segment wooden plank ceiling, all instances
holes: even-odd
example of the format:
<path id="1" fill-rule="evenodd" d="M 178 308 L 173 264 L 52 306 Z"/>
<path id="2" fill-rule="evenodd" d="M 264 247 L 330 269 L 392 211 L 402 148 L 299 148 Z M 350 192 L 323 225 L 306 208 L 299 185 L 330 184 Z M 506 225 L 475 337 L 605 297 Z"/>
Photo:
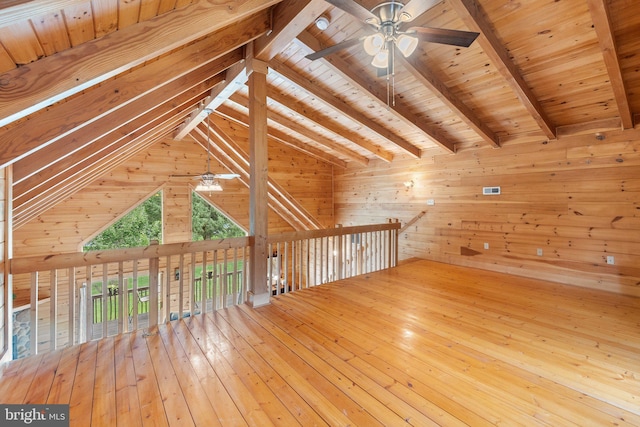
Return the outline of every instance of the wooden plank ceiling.
<path id="1" fill-rule="evenodd" d="M 481 34 L 469 48 L 423 42 L 409 59 L 398 58 L 394 79 L 378 77 L 360 43 L 313 62 L 305 55 L 342 41 L 366 35 L 360 20 L 322 0 L 249 0 L 244 1 L 138 0 L 13 0 L 0 5 L 0 165 L 14 167 L 14 215 L 24 223 L 149 146 L 165 138 L 195 138 L 205 146 L 204 108 L 212 108 L 211 122 L 216 126 L 226 121 L 248 126 L 248 93 L 244 60 L 249 54 L 267 62 L 269 137 L 340 168 L 351 162 L 366 164 L 374 158 L 390 163 L 399 156 L 421 157 L 431 153 L 483 148 L 556 139 L 571 134 L 633 127 L 640 104 L 640 12 L 636 0 L 534 0 L 523 2 L 496 0 L 412 0 L 427 9 L 412 24 L 477 32 Z M 228 150 L 221 149 L 225 137 L 213 126 L 213 151 L 230 172 L 245 174 Z M 328 29 L 321 31 L 313 23 L 322 14 L 330 20 Z M 380 0 L 357 0 L 369 10 Z"/>

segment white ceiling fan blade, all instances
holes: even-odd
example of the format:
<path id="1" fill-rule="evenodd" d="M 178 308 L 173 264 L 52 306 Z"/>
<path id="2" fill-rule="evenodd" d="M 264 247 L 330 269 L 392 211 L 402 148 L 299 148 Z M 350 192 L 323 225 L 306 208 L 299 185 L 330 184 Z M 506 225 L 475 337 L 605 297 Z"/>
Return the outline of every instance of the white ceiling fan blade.
<path id="1" fill-rule="evenodd" d="M 401 22 L 410 22 L 416 18 L 421 15 L 434 6 L 443 0 L 410 0 L 400 11 L 398 16 Z"/>
<path id="2" fill-rule="evenodd" d="M 238 174 L 232 173 L 228 173 L 230 174 L 215 174 L 215 179 L 220 179 L 227 180 L 237 178 L 241 176 Z"/>

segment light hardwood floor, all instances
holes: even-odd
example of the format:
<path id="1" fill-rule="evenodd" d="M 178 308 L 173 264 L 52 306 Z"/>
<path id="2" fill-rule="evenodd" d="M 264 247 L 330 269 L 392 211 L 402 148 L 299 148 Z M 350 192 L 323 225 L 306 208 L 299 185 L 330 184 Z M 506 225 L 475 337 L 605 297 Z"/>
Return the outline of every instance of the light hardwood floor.
<path id="1" fill-rule="evenodd" d="M 71 426 L 195 425 L 200 426 L 292 426 L 461 425 L 640 426 L 640 299 L 472 269 L 418 260 L 396 268 L 273 298 L 271 305 L 254 310 L 244 305 L 173 322 L 151 331 L 127 334 L 13 362 L 6 366 L 0 384 L 0 403 L 70 403 Z"/>

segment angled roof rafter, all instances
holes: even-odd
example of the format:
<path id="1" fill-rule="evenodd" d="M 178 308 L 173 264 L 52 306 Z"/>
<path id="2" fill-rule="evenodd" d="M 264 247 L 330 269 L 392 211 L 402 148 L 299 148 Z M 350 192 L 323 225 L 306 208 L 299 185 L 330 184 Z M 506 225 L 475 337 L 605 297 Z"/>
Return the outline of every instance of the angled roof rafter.
<path id="1" fill-rule="evenodd" d="M 167 13 L 145 22 L 127 27 L 101 38 L 95 39 L 4 74 L 3 100 L 0 104 L 0 127 L 106 80 L 134 67 L 183 45 L 258 13 L 269 21 L 268 8 L 280 0 L 248 0 L 229 8 L 226 3 L 196 2 L 187 7 Z M 132 40 L 138 41 L 132 48 Z M 23 78 L 28 74 L 29 79 Z"/>
<path id="2" fill-rule="evenodd" d="M 405 58 L 398 54 L 398 58 L 405 68 L 422 84 L 427 88 L 446 105 L 471 128 L 490 145 L 496 148 L 500 146 L 498 136 L 474 114 L 472 110 L 468 107 L 459 99 L 425 66 L 421 64 L 415 58 Z"/>
<path id="3" fill-rule="evenodd" d="M 620 64 L 618 59 L 617 48 L 606 0 L 588 0 L 587 2 L 591 13 L 595 29 L 602 52 L 620 116 L 623 128 L 628 129 L 633 128 L 634 124 L 634 118 L 630 106 Z"/>
<path id="4" fill-rule="evenodd" d="M 245 58 L 225 71 L 225 77 L 221 84 L 216 86 L 212 89 L 210 94 L 190 115 L 185 121 L 177 130 L 174 139 L 180 140 L 189 133 L 201 122 L 206 118 L 210 111 L 214 111 L 237 90 L 247 82 L 248 78 L 246 71 Z"/>
<path id="5" fill-rule="evenodd" d="M 237 61 L 239 57 L 232 52 L 223 57 L 221 61 L 206 63 L 201 67 L 165 85 L 156 87 L 129 103 L 123 103 L 91 123 L 91 125 L 83 127 L 81 133 L 79 128 L 69 131 L 62 137 L 49 144 L 43 144 L 38 151 L 44 151 L 50 155 L 33 156 L 36 152 L 17 161 L 21 165 L 16 168 L 15 182 L 19 183 L 23 179 L 47 167 L 52 161 L 72 155 L 78 150 L 92 143 L 138 117 L 162 104 L 168 99 L 179 96 L 184 92 L 188 92 L 194 87 L 199 87 L 200 83 L 209 79 L 211 84 L 218 82 L 220 77 L 209 78 L 218 74 L 231 64 Z M 81 106 L 83 100 L 87 105 L 92 98 L 92 94 L 88 94 L 90 100 L 85 100 L 81 97 L 76 98 L 80 104 L 70 102 L 62 104 L 61 108 L 70 103 L 70 107 Z M 72 114 L 73 110 L 68 108 L 63 108 Z M 69 119 L 73 120 L 73 116 Z"/>
<path id="6" fill-rule="evenodd" d="M 268 137 L 274 141 L 288 146 L 306 154 L 319 160 L 345 169 L 348 163 L 322 150 L 316 148 L 310 145 L 297 140 L 291 136 L 270 126 L 268 129 Z M 213 115 L 237 124 L 248 130 L 248 118 L 240 114 L 228 106 L 222 105 L 215 110 Z"/>
<path id="7" fill-rule="evenodd" d="M 451 0 L 451 4 L 466 26 L 472 31 L 480 33 L 477 41 L 502 75 L 543 132 L 550 139 L 556 139 L 556 131 L 555 126 L 544 111 L 536 97 L 510 58 L 505 48 L 498 39 L 491 27 L 479 3 L 475 0 Z"/>
<path id="8" fill-rule="evenodd" d="M 330 56 L 319 59 L 337 72 L 346 80 L 355 87 L 367 94 L 381 105 L 387 107 L 390 113 L 406 123 L 416 128 L 423 133 L 446 151 L 451 153 L 455 152 L 455 144 L 447 138 L 442 133 L 437 127 L 427 123 L 413 114 L 407 106 L 401 103 L 392 106 L 387 104 L 387 97 L 382 92 L 377 83 L 366 78 L 351 71 L 351 67 L 343 60 L 335 55 Z M 306 31 L 300 33 L 297 39 L 300 43 L 312 51 L 318 51 L 325 47 L 319 41 Z"/>
<path id="9" fill-rule="evenodd" d="M 352 161 L 355 161 L 366 166 L 370 160 L 367 157 L 355 152 L 340 144 L 328 138 L 326 138 L 314 133 L 302 125 L 282 115 L 269 110 L 268 113 L 268 119 L 306 138 L 326 147 L 331 150 L 342 155 Z M 248 100 L 245 96 L 235 93 L 229 100 L 247 109 L 248 109 Z"/>
<path id="10" fill-rule="evenodd" d="M 332 133 L 348 141 L 353 144 L 362 148 L 386 162 L 390 162 L 393 158 L 393 154 L 365 139 L 363 135 L 352 131 L 336 123 L 328 117 L 313 112 L 304 108 L 301 104 L 291 97 L 283 94 L 268 86 L 267 93 L 268 98 L 280 104 L 285 108 L 304 118 L 311 123 Z"/>
<path id="11" fill-rule="evenodd" d="M 294 38 L 327 9 L 328 5 L 324 0 L 285 0 L 273 7 L 272 14 L 272 31 L 265 35 L 255 41 L 253 54 L 255 58 L 267 62 L 274 58 L 276 54 L 283 50 Z"/>
<path id="12" fill-rule="evenodd" d="M 323 102 L 341 113 L 350 119 L 360 124 L 395 145 L 405 150 L 415 157 L 419 158 L 422 150 L 380 125 L 357 110 L 347 103 L 341 100 L 329 92 L 281 62 L 273 60 L 270 65 L 273 70 L 286 79 L 297 85 Z"/>
<path id="13" fill-rule="evenodd" d="M 272 177 L 268 177 L 268 194 L 269 204 L 271 208 L 297 230 L 322 228 L 322 224 L 318 221 L 280 185 Z M 210 143 L 210 147 L 219 162 L 232 172 L 240 174 L 244 184 L 248 186 L 249 171 L 248 154 L 228 135 L 214 122 L 210 126 L 211 136 L 218 140 L 219 144 Z M 197 127 L 195 131 L 201 143 L 207 145 L 206 132 Z M 202 126 L 207 127 L 203 122 Z"/>

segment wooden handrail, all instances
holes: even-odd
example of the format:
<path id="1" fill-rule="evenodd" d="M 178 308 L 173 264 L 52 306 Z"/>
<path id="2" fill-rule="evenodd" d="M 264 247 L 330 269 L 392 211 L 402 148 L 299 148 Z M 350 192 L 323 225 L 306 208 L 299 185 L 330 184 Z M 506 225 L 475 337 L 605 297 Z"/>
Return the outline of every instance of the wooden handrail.
<path id="1" fill-rule="evenodd" d="M 388 223 L 359 226 L 352 226 L 331 228 L 316 230 L 308 230 L 291 232 L 274 235 L 270 235 L 267 239 L 267 243 L 275 243 L 285 241 L 291 241 L 302 240 L 326 237 L 339 236 L 369 232 L 396 230 L 400 229 L 401 223 Z"/>
<path id="2" fill-rule="evenodd" d="M 201 241 L 158 245 L 151 245 L 139 248 L 122 249 L 86 252 L 69 253 L 19 258 L 11 259 L 11 274 L 19 274 L 56 269 L 87 266 L 92 265 L 124 261 L 155 258 L 195 252 L 239 248 L 250 246 L 253 237 L 243 237 Z"/>

